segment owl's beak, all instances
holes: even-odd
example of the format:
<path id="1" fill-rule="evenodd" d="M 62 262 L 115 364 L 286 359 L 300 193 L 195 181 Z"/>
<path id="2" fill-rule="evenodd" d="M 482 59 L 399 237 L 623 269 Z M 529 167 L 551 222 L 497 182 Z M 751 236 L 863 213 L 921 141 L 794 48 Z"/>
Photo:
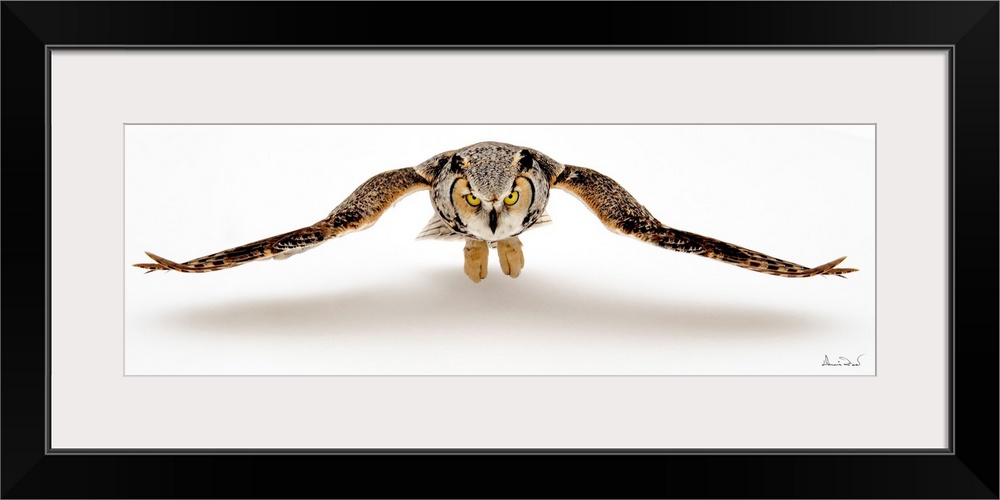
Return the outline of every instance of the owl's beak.
<path id="1" fill-rule="evenodd" d="M 489 224 L 491 231 L 495 234 L 497 226 L 497 212 L 495 208 L 490 211 L 489 218 Z"/>

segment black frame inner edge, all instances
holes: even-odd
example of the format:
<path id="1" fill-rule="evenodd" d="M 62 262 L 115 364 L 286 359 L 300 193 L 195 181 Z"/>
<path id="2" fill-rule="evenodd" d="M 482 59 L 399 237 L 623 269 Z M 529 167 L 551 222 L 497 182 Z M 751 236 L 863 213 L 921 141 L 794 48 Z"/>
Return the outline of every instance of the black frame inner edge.
<path id="1" fill-rule="evenodd" d="M 275 455 L 313 455 L 318 454 L 341 455 L 447 454 L 456 455 L 521 454 L 555 455 L 572 454 L 643 455 L 885 455 L 893 456 L 936 455 L 954 455 L 955 440 L 954 419 L 954 369 L 952 345 L 954 341 L 954 273 L 949 274 L 947 347 L 949 356 L 947 375 L 949 414 L 947 447 L 939 449 L 893 449 L 871 448 L 825 449 L 701 449 L 558 448 L 481 449 L 467 448 L 283 449 L 252 448 L 242 449 L 100 449 L 57 448 L 51 447 L 51 352 L 51 318 L 49 281 L 50 263 L 46 260 L 46 455 L 161 455 L 178 454 L 233 455 L 252 454 Z M 839 50 L 850 49 L 864 51 L 873 49 L 910 50 L 946 50 L 949 70 L 948 111 L 948 222 L 947 233 L 951 239 L 947 257 L 948 267 L 953 271 L 954 221 L 953 217 L 954 195 L 954 44 L 911 46 L 876 45 L 858 46 L 669 46 L 652 45 L 634 46 L 571 46 L 563 47 L 582 50 L 595 49 L 623 50 L 638 49 L 660 50 L 674 48 L 705 51 L 730 50 Z M 369 51 L 414 49 L 469 50 L 487 49 L 508 50 L 558 49 L 558 46 L 496 46 L 455 48 L 446 46 L 212 46 L 191 45 L 187 46 L 129 46 L 124 49 L 150 50 L 261 49 L 288 51 L 303 49 L 338 50 L 363 49 Z M 71 49 L 121 51 L 123 47 L 97 45 L 91 46 L 74 46 L 46 45 L 46 194 L 50 196 L 51 153 L 50 76 L 52 49 Z M 764 123 L 694 123 L 634 123 L 642 125 L 799 125 L 803 123 L 768 122 Z M 185 125 L 288 125 L 292 123 L 193 123 Z M 624 125 L 633 123 L 534 123 L 530 125 Z M 123 125 L 183 125 L 179 123 L 160 123 L 130 122 Z M 295 125 L 349 125 L 353 123 L 295 123 Z M 51 255 L 50 229 L 47 225 L 46 255 Z M 447 125 L 451 123 L 392 123 L 402 125 Z M 506 125 L 493 123 L 459 123 L 456 125 Z M 870 125 L 860 123 L 834 123 L 838 125 Z M 50 224 L 50 214 L 47 210 L 45 223 Z M 877 162 L 877 122 L 876 129 L 876 166 Z"/>

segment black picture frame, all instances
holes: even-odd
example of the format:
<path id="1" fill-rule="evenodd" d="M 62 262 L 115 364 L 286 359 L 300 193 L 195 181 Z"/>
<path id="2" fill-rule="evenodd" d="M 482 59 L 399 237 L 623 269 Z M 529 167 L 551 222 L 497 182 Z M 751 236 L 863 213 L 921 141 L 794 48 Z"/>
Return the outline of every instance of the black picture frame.
<path id="1" fill-rule="evenodd" d="M 998 202 L 998 62 L 1000 2 L 774 2 L 556 3 L 543 10 L 538 4 L 493 4 L 493 17 L 474 16 L 465 5 L 449 3 L 220 2 L 6 2 L 2 3 L 2 158 L 5 197 L 3 221 L 8 237 L 1 253 L 8 264 L 2 338 L 2 494 L 4 498 L 112 498 L 498 497 L 875 498 L 998 498 L 997 382 L 998 320 L 994 309 L 975 307 L 972 303 L 996 304 Z M 47 46 L 163 46 L 453 46 L 474 47 L 549 46 L 554 38 L 560 46 L 590 47 L 735 46 L 951 47 L 953 160 L 952 249 L 952 453 L 942 454 L 545 454 L 521 453 L 309 455 L 178 454 L 54 455 L 46 452 L 46 426 L 48 235 L 47 204 Z"/>

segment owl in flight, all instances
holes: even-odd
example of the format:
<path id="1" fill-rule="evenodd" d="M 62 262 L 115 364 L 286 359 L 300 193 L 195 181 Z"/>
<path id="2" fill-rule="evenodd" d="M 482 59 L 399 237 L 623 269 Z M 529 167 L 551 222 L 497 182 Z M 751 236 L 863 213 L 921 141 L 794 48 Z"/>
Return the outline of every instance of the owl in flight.
<path id="1" fill-rule="evenodd" d="M 551 188 L 562 189 L 580 199 L 610 231 L 671 250 L 699 255 L 762 273 L 786 277 L 806 277 L 820 275 L 842 276 L 858 269 L 836 267 L 845 257 L 811 268 L 776 258 L 736 245 L 664 225 L 614 180 L 594 170 L 560 163 L 534 149 L 497 142 L 483 142 L 439 154 L 416 166 L 383 172 L 367 180 L 323 219 L 306 227 L 180 263 L 146 252 L 155 263 L 139 263 L 134 266 L 151 271 L 166 270 L 194 273 L 222 270 L 258 260 L 283 259 L 349 233 L 366 229 L 375 223 L 386 210 L 403 197 L 420 190 L 428 190 L 435 213 L 418 238 L 461 239 L 465 241 L 465 274 L 475 283 L 487 277 L 487 264 L 490 248 L 496 248 L 503 273 L 515 278 L 520 274 L 524 261 L 519 235 L 530 228 L 550 221 L 545 211 Z"/>

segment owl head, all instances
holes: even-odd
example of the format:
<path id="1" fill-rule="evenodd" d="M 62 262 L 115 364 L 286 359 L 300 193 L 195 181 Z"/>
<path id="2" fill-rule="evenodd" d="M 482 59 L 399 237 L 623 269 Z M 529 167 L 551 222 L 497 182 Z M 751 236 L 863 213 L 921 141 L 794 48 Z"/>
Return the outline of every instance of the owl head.
<path id="1" fill-rule="evenodd" d="M 550 158 L 534 150 L 498 142 L 483 142 L 441 155 L 433 161 L 438 169 L 431 191 L 432 202 L 442 220 L 456 233 L 493 243 L 516 236 L 532 226 L 538 219 L 547 205 L 550 184 L 560 165 Z"/>

